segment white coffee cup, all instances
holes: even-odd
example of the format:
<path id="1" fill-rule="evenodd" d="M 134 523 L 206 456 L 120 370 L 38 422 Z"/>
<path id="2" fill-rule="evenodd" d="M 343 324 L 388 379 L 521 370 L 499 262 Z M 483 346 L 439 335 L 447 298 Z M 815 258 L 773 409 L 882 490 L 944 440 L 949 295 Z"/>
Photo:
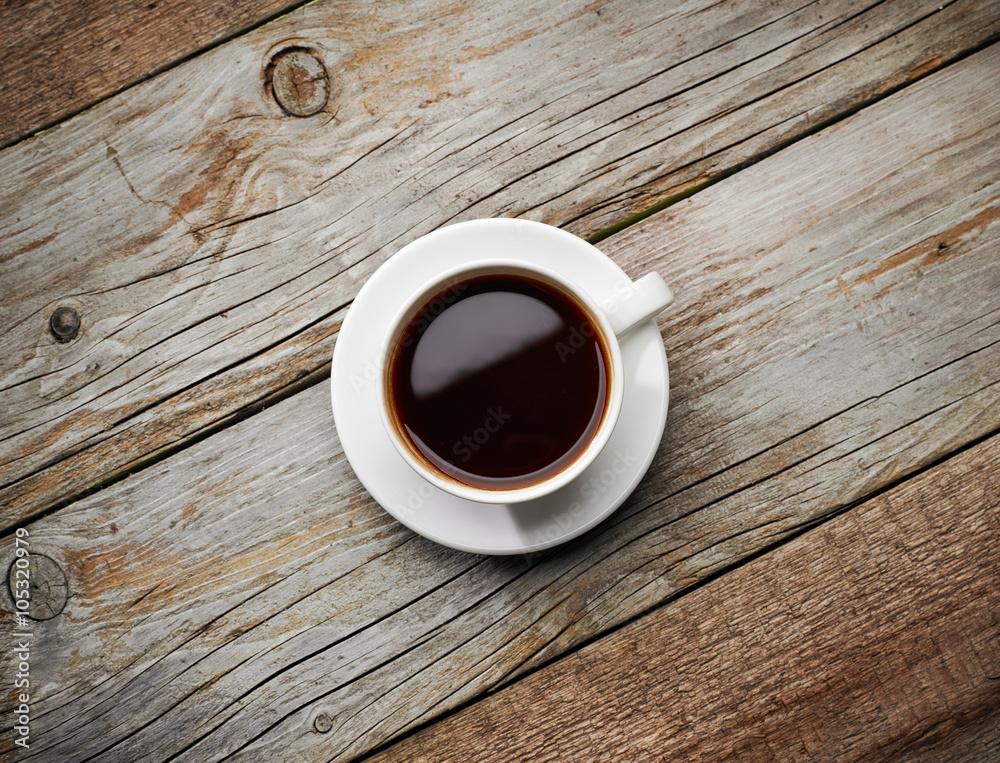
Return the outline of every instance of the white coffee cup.
<path id="1" fill-rule="evenodd" d="M 658 273 L 650 273 L 634 282 L 627 281 L 617 286 L 612 296 L 598 304 L 569 278 L 519 257 L 488 256 L 480 258 L 471 253 L 467 262 L 436 275 L 413 290 L 411 298 L 398 308 L 390 324 L 378 356 L 381 360 L 376 384 L 379 415 L 391 442 L 404 461 L 427 482 L 453 495 L 479 503 L 508 504 L 534 500 L 562 488 L 581 475 L 608 443 L 620 414 L 625 386 L 619 339 L 634 327 L 647 321 L 671 303 L 672 293 Z M 455 285 L 481 276 L 513 276 L 541 282 L 557 290 L 576 304 L 599 335 L 597 339 L 604 351 L 607 393 L 599 425 L 582 452 L 555 473 L 533 483 L 516 487 L 485 487 L 469 484 L 435 464 L 408 436 L 394 402 L 390 370 L 402 335 L 411 321 L 435 297 Z M 592 247 L 588 243 L 560 229 L 544 226 L 554 232 L 553 241 L 560 247 Z M 434 247 L 435 232 L 421 238 L 410 246 Z M 459 225 L 483 224 L 486 232 L 493 220 L 483 220 Z M 522 223 L 535 226 L 541 223 Z"/>

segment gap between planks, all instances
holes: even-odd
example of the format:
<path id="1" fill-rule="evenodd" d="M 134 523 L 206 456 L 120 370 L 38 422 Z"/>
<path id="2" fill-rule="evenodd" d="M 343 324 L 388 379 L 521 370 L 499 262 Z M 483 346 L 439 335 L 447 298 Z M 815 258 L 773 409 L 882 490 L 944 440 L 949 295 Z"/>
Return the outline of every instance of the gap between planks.
<path id="1" fill-rule="evenodd" d="M 0 86 L 0 112 L 6 116 L 0 127 L 0 148 L 9 147 L 65 122 L 126 91 L 299 8 L 309 1 L 258 0 L 235 7 L 216 2 L 193 7 L 178 0 L 158 0 L 145 6 L 113 0 L 80 3 L 64 2 L 55 10 L 39 0 L 30 0 L 5 10 L 4 24 L 0 28 L 0 67 L 6 75 Z"/>
<path id="2" fill-rule="evenodd" d="M 0 539 L 10 535 L 20 528 L 119 482 L 255 415 L 266 408 L 289 398 L 317 384 L 328 382 L 330 378 L 330 361 L 312 369 L 300 369 L 296 379 L 266 394 L 262 399 L 251 401 L 232 411 L 225 417 L 190 433 L 176 441 L 163 444 L 148 457 L 120 472 L 110 475 L 94 485 L 88 486 L 9 526 L 0 533 Z M 912 79 L 895 85 L 877 94 L 867 102 L 860 103 L 826 121 L 819 122 L 811 129 L 775 145 L 771 149 L 717 174 L 708 180 L 664 199 L 643 210 L 586 237 L 589 243 L 596 244 L 677 204 L 782 150 L 853 117 L 856 113 L 885 99 L 948 66 L 954 65 L 996 42 L 1000 34 L 996 34 L 979 44 L 957 55 L 946 63 L 924 68 Z M 350 308 L 351 300 L 336 312 L 346 311 Z M 174 66 L 190 59 L 193 55 L 178 61 Z M 261 25 L 270 24 L 273 19 L 262 21 Z M 272 348 L 266 348 L 256 354 L 263 354 Z"/>
<path id="3" fill-rule="evenodd" d="M 353 480 L 331 427 L 325 390 L 313 389 L 101 494 L 31 526 L 32 538 L 73 569 L 74 601 L 45 631 L 51 676 L 40 674 L 39 733 L 50 751 L 131 760 L 149 754 L 229 755 L 247 761 L 280 750 L 305 761 L 329 758 L 310 729 L 318 712 L 342 713 L 327 742 L 354 756 L 442 710 L 526 671 L 767 544 L 984 433 L 996 431 L 998 398 L 996 226 L 987 220 L 998 196 L 997 105 L 976 88 L 991 87 L 998 53 L 992 49 L 645 222 L 606 242 L 630 269 L 662 267 L 669 280 L 686 284 L 677 309 L 663 318 L 674 383 L 671 422 L 652 469 L 623 509 L 587 537 L 534 560 L 480 560 L 432 546 L 387 519 Z M 848 348 L 864 365 L 846 378 L 836 354 Z M 754 343 L 752 358 L 730 350 L 736 339 Z M 800 173 L 817 154 L 828 158 L 810 177 Z M 768 402 L 776 384 L 787 393 L 780 406 Z M 781 306 L 780 324 L 769 318 Z"/>
<path id="4" fill-rule="evenodd" d="M 857 5 L 824 18 L 822 3 L 760 11 L 750 4 L 708 5 L 669 49 L 679 60 L 629 57 L 623 81 L 606 82 L 606 69 L 589 54 L 551 101 L 522 77 L 454 93 L 451 82 L 420 80 L 415 92 L 388 82 L 342 94 L 337 113 L 307 127 L 279 117 L 247 78 L 259 75 L 250 59 L 264 55 L 280 33 L 307 26 L 334 59 L 348 53 L 329 27 L 328 6 L 309 6 L 190 62 L 40 137 L 32 148 L 66 152 L 72 160 L 54 162 L 55 171 L 105 182 L 125 220 L 86 231 L 95 222 L 89 209 L 69 242 L 49 240 L 46 231 L 32 229 L 23 258 L 45 257 L 44 280 L 51 278 L 53 251 L 89 263 L 71 279 L 85 292 L 94 253 L 69 251 L 83 240 L 114 253 L 135 249 L 135 256 L 97 265 L 112 270 L 170 264 L 156 285 L 146 272 L 127 277 L 130 318 L 120 322 L 115 302 L 87 292 L 79 300 L 91 308 L 87 342 L 55 350 L 21 322 L 4 336 L 18 349 L 35 344 L 37 365 L 11 394 L 34 406 L 55 384 L 65 394 L 46 403 L 51 425 L 14 434 L 7 450 L 11 484 L 1 493 L 8 527 L 152 457 L 273 392 L 326 362 L 337 318 L 313 324 L 333 304 L 344 304 L 392 246 L 459 216 L 527 215 L 589 234 L 778 146 L 782 141 L 946 63 L 994 35 L 999 21 L 981 1 L 965 0 L 932 12 L 914 3 Z M 628 25 L 634 5 L 608 2 L 599 7 L 602 18 L 556 16 L 540 31 L 533 28 L 479 54 L 500 70 L 534 43 L 549 55 L 548 36 L 569 28 L 576 40 Z M 162 114 L 161 92 L 173 93 L 177 108 L 198 114 L 206 105 L 182 92 L 184 79 L 215 82 L 228 72 L 218 103 L 238 104 L 241 112 L 215 123 Z M 392 34 L 365 42 L 382 62 L 404 53 L 403 84 L 428 64 L 419 35 L 409 35 L 402 51 Z M 409 217 L 370 226 L 371 202 L 352 197 L 360 172 L 381 205 L 406 210 Z M 273 172 L 265 159 L 284 149 L 278 133 L 293 135 L 301 171 Z M 737 50 L 752 27 L 771 52 L 742 70 Z M 251 191 L 261 176 L 274 198 L 217 199 L 227 186 Z M 178 258 L 192 272 L 186 284 L 209 278 L 202 292 L 174 294 Z M 483 64 L 465 55 L 452 75 L 482 84 Z M 321 199 L 356 210 L 325 228 Z M 171 146 L 187 148 L 173 157 L 167 175 L 149 166 Z M 264 293 L 233 308 L 224 292 L 242 293 L 260 283 Z M 318 245 L 350 267 L 307 261 Z M 489 94 L 502 84 L 514 104 L 499 112 Z M 204 240 L 193 243 L 168 211 L 178 213 Z M 49 301 L 70 298 L 53 290 L 28 311 L 39 316 Z M 146 231 L 126 241 L 105 239 L 109 230 Z M 148 145 L 137 138 L 142 124 L 165 141 Z M 459 15 L 456 21 L 479 34 L 490 25 Z M 207 188 L 200 174 L 218 162 L 217 184 Z M 125 132 L 99 135 L 110 113 Z M 70 228 L 70 212 L 45 204 L 51 215 Z M 392 105 L 381 115 L 370 114 L 363 105 L 382 102 Z M 336 138 L 347 156 L 331 158 L 328 142 Z M 309 242 L 276 234 L 275 230 L 302 232 Z M 463 129 L 480 138 L 463 149 Z M 367 75 L 364 62 L 343 76 Z M 64 188 L 36 177 L 38 189 Z M 401 181 L 394 175 L 401 166 L 413 171 Z M 620 64 L 608 44 L 598 48 Z M 679 93 L 677 102 L 663 100 L 664 93 Z"/>
<path id="5" fill-rule="evenodd" d="M 866 499 L 805 537 L 800 536 L 742 565 L 724 578 L 704 582 L 678 602 L 635 621 L 503 689 L 360 760 L 370 763 L 440 760 L 611 760 L 686 757 L 756 761 L 805 757 L 811 760 L 986 761 L 1000 754 L 1000 609 L 1000 515 L 1000 438 L 993 435 Z"/>
<path id="6" fill-rule="evenodd" d="M 986 448 L 1000 454 L 1000 429 L 983 434 L 937 459 L 842 506 L 834 506 L 828 512 L 804 522 L 800 528 L 790 530 L 775 543 L 766 545 L 729 565 L 717 569 L 688 587 L 667 596 L 661 601 L 604 631 L 573 645 L 564 652 L 517 676 L 516 680 L 501 682 L 494 688 L 406 731 L 397 738 L 357 758 L 357 763 L 387 763 L 392 760 L 410 760 L 417 749 L 426 752 L 432 740 L 451 741 L 450 724 L 463 722 L 462 717 L 488 715 L 493 701 L 511 703 L 509 696 L 521 682 L 545 681 L 548 674 L 562 672 L 570 660 L 581 651 L 589 652 L 614 648 L 604 646 L 627 637 L 629 630 L 638 627 L 648 632 L 657 627 L 648 625 L 653 617 L 658 624 L 666 616 L 659 611 L 675 605 L 683 598 L 696 596 L 699 591 L 749 566 L 764 564 L 778 552 L 809 533 L 817 531 L 854 510 L 863 509 L 874 502 L 903 490 L 911 483 L 921 484 L 931 478 L 931 473 L 941 469 L 948 471 L 955 469 L 955 460 L 962 462 L 967 452 L 975 451 L 970 457 L 978 457 Z M 441 741 L 435 745 L 435 753 L 440 752 Z M 538 711 L 538 717 L 545 717 L 545 711 Z M 997 494 L 1000 501 L 1000 485 Z"/>

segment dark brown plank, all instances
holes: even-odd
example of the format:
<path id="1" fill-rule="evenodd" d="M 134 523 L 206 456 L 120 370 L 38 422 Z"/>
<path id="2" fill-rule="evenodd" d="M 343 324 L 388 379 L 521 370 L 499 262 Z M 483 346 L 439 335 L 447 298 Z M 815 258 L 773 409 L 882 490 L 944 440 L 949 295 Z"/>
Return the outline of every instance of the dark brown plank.
<path id="1" fill-rule="evenodd" d="M 931 6 L 917 0 L 878 3 L 794 0 L 771 3 L 688 0 L 679 5 L 625 0 L 534 5 L 526 0 L 442 6 L 439 0 L 380 5 L 344 0 L 312 4 L 195 59 L 0 155 L 0 390 L 6 405 L 0 425 L 0 522 L 6 527 L 206 432 L 307 377 L 324 375 L 344 308 L 373 269 L 409 240 L 452 220 L 499 215 L 531 217 L 590 235 L 678 194 L 717 179 L 967 52 L 1000 30 L 997 0 L 966 0 Z M 273 53 L 290 45 L 310 45 L 331 73 L 333 96 L 325 110 L 307 119 L 289 118 L 269 96 L 266 67 Z M 83 319 L 79 337 L 59 345 L 48 332 L 48 317 L 60 306 L 75 309 Z"/>
<path id="2" fill-rule="evenodd" d="M 991 96 L 1000 49 L 990 48 L 602 243 L 632 275 L 655 267 L 677 287 L 677 304 L 660 322 L 671 363 L 672 403 L 667 432 L 648 475 L 621 511 L 590 534 L 545 555 L 524 559 L 482 558 L 443 549 L 410 533 L 373 504 L 346 464 L 330 413 L 329 388 L 317 385 L 97 494 L 28 525 L 33 545 L 64 568 L 72 594 L 62 615 L 35 625 L 39 650 L 35 728 L 38 754 L 61 760 L 233 759 L 349 760 L 578 646 L 978 438 L 1000 431 L 1000 220 L 1000 105 Z"/>
<path id="3" fill-rule="evenodd" d="M 996 436 L 645 617 L 373 757 L 370 762 L 454 760 L 482 761 L 633 760 L 724 760 L 757 761 L 996 760 L 1000 750 L 1000 442 Z"/>
<path id="4" fill-rule="evenodd" d="M 213 0 L 193 3 L 182 0 L 5 0 L 0 6 L 0 99 L 0 148 L 26 137 L 151 76 L 208 47 L 239 34 L 299 4 L 288 0 Z"/>

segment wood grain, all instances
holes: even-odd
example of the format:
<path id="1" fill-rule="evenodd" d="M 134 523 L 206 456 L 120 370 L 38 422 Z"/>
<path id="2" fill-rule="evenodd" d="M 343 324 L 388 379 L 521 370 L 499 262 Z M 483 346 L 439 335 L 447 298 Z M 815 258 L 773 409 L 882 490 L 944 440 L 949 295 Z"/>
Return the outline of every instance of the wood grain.
<path id="1" fill-rule="evenodd" d="M 198 57 L 0 155 L 0 385 L 6 406 L 0 426 L 0 522 L 8 527 L 219 426 L 308 377 L 325 373 L 343 308 L 374 269 L 402 244 L 449 221 L 483 216 L 526 216 L 590 235 L 678 194 L 718 179 L 978 46 L 1000 29 L 997 1 L 967 0 L 933 5 L 913 0 L 876 3 L 791 0 L 776 3 L 687 1 L 678 5 L 622 0 L 593 4 L 471 2 L 443 7 L 437 0 L 385 5 L 345 1 L 315 3 Z M 312 48 L 333 75 L 331 102 L 309 119 L 288 118 L 268 94 L 268 63 L 274 53 L 296 45 Z M 58 345 L 47 331 L 48 316 L 59 306 L 73 307 L 83 318 L 79 338 Z"/>
<path id="2" fill-rule="evenodd" d="M 202 50 L 241 33 L 295 6 L 288 0 L 214 1 L 193 3 L 182 0 L 162 0 L 139 2 L 132 0 L 4 0 L 0 28 L 0 108 L 0 148 L 22 139 L 161 71 Z"/>
<path id="3" fill-rule="evenodd" d="M 726 760 L 751 761 L 796 760 L 831 761 L 995 760 L 1000 744 L 1000 438 L 995 437 L 678 600 L 369 759 L 373 763 L 396 761 Z"/>
<path id="4" fill-rule="evenodd" d="M 677 303 L 661 322 L 671 366 L 672 404 L 666 435 L 646 478 L 617 515 L 581 539 L 534 558 L 483 558 L 444 549 L 411 534 L 376 506 L 354 478 L 334 431 L 326 385 L 313 387 L 97 494 L 28 525 L 34 549 L 63 564 L 72 594 L 61 615 L 39 624 L 34 755 L 40 760 L 291 759 L 305 761 L 349 760 L 558 656 L 832 515 L 1000 427 L 1000 224 L 1000 106 L 992 96 L 1000 49 L 989 48 L 603 242 L 602 246 L 633 275 L 654 267 L 676 287 Z"/>

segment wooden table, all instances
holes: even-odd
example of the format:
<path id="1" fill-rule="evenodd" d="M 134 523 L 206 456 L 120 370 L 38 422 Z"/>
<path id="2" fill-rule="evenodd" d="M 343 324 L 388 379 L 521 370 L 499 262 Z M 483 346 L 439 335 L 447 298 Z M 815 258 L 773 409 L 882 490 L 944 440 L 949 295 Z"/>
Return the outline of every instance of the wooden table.
<path id="1" fill-rule="evenodd" d="M 3 566 L 11 571 L 0 632 L 3 759 L 36 761 L 799 760 L 1000 761 L 1000 57 L 998 0 L 784 0 L 364 2 L 145 3 L 3 2 L 0 101 L 0 491 Z M 329 405 L 330 359 L 344 315 L 365 279 L 407 242 L 457 220 L 500 216 L 542 220 L 592 240 L 632 277 L 657 269 L 674 288 L 677 302 L 658 319 L 670 365 L 671 401 L 665 434 L 648 473 L 618 512 L 582 537 L 540 554 L 482 557 L 435 545 L 399 524 L 368 495 L 345 460 Z"/>

